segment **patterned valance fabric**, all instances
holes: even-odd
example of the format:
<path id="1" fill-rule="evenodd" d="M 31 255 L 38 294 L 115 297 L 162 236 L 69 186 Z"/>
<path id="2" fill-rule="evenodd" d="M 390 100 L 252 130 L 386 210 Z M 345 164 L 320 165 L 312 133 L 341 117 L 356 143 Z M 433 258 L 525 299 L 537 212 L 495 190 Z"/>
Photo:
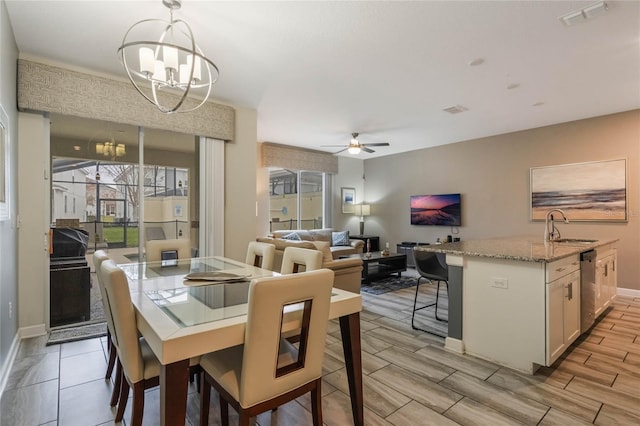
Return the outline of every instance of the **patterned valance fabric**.
<path id="1" fill-rule="evenodd" d="M 235 111 L 232 107 L 208 102 L 198 109 L 189 113 L 166 114 L 160 112 L 142 97 L 129 82 L 119 81 L 45 64 L 18 59 L 18 108 L 23 111 L 32 111 L 51 112 L 74 116 L 83 117 L 202 136 L 228 141 L 234 140 L 235 120 Z"/>
<path id="2" fill-rule="evenodd" d="M 277 167 L 295 170 L 314 171 L 334 174 L 338 174 L 338 158 L 330 153 L 271 143 L 263 143 L 261 148 L 262 150 L 262 167 Z"/>

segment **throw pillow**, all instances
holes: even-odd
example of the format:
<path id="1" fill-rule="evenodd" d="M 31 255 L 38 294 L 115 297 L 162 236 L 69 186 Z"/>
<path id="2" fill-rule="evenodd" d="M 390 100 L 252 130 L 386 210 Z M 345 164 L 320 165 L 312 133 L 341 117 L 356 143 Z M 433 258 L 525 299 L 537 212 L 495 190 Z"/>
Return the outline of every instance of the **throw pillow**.
<path id="1" fill-rule="evenodd" d="M 296 241 L 300 241 L 302 240 L 300 236 L 296 232 L 292 232 L 292 233 L 286 235 L 280 238 L 282 238 L 283 239 Z"/>
<path id="2" fill-rule="evenodd" d="M 350 245 L 349 236 L 349 231 L 343 231 L 341 232 L 332 232 L 332 246 L 348 246 Z"/>
<path id="3" fill-rule="evenodd" d="M 329 263 L 333 261 L 333 255 L 332 255 L 330 247 L 329 242 L 323 241 L 315 241 L 312 243 L 316 246 L 317 250 L 321 251 L 323 254 L 323 264 L 325 264 Z"/>

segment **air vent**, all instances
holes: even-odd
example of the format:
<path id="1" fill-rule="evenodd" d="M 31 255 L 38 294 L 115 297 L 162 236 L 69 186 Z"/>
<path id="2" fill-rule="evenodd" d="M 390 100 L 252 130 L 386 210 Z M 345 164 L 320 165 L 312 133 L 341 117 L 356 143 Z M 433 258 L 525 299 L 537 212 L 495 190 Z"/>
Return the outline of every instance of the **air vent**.
<path id="1" fill-rule="evenodd" d="M 605 1 L 600 1 L 580 10 L 576 10 L 568 13 L 564 15 L 559 18 L 565 26 L 571 26 L 583 22 L 588 19 L 591 19 L 605 13 L 608 9 L 608 5 Z"/>
<path id="2" fill-rule="evenodd" d="M 455 114 L 467 111 L 468 109 L 463 106 L 459 105 L 454 105 L 456 106 L 447 107 L 442 110 L 451 114 Z"/>

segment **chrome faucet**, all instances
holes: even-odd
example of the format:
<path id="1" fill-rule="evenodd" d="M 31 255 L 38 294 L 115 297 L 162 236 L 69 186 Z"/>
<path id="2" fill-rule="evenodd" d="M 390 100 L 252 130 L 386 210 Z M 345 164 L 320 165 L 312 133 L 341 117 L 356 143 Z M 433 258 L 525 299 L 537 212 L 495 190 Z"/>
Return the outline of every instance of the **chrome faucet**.
<path id="1" fill-rule="evenodd" d="M 556 227 L 554 223 L 553 213 L 556 212 L 561 213 L 564 223 L 570 223 L 566 216 L 564 212 L 560 209 L 550 209 L 546 215 L 545 223 L 544 242 L 556 240 L 560 238 L 560 232 Z"/>

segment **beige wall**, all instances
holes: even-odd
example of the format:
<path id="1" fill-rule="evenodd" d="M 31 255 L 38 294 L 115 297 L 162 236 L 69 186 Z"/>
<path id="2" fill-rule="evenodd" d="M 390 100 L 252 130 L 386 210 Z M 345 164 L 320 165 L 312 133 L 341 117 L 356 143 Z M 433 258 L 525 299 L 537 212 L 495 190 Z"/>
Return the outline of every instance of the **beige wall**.
<path id="1" fill-rule="evenodd" d="M 18 313 L 18 276 L 17 269 L 18 234 L 16 216 L 18 204 L 18 174 L 17 170 L 18 162 L 18 115 L 16 107 L 16 63 L 18 52 L 4 0 L 0 0 L 0 103 L 7 114 L 9 138 L 8 157 L 10 169 L 5 178 L 10 185 L 6 193 L 9 205 L 11 220 L 0 221 L 0 382 L 8 375 L 7 362 L 13 350 L 17 350 Z"/>
<path id="2" fill-rule="evenodd" d="M 233 142 L 225 144 L 225 256 L 238 260 L 244 261 L 248 242 L 254 240 L 258 234 L 256 210 L 257 194 L 257 167 L 258 161 L 257 138 L 257 111 L 249 108 L 236 107 L 236 125 L 235 134 L 236 138 Z"/>
<path id="3" fill-rule="evenodd" d="M 356 194 L 356 203 L 368 202 L 372 201 L 367 198 L 364 190 L 367 177 L 364 174 L 364 161 L 357 157 L 351 157 L 339 156 L 339 173 L 333 177 L 333 210 L 332 227 L 337 230 L 349 230 L 351 234 L 359 234 L 359 228 L 360 218 L 350 214 L 343 214 L 341 202 L 341 187 L 350 187 L 355 188 Z M 365 233 L 369 233 L 374 229 L 368 227 L 368 220 L 365 221 Z"/>
<path id="4" fill-rule="evenodd" d="M 366 221 L 367 233 L 380 235 L 382 241 L 389 241 L 393 247 L 400 241 L 416 241 L 433 242 L 450 234 L 466 239 L 474 239 L 521 235 L 543 236 L 544 223 L 529 221 L 529 171 L 531 167 L 627 158 L 629 219 L 627 223 L 579 222 L 557 225 L 565 237 L 618 238 L 619 287 L 640 289 L 640 206 L 638 200 L 639 191 L 640 141 L 640 110 L 627 112 L 479 139 L 364 161 L 365 181 L 365 200 L 373 204 L 372 215 Z M 409 195 L 436 193 L 462 193 L 463 226 L 457 228 L 443 227 L 411 226 L 409 222 Z M 339 195 L 339 186 L 355 186 L 360 181 L 354 176 L 352 183 L 342 179 L 335 189 Z"/>

